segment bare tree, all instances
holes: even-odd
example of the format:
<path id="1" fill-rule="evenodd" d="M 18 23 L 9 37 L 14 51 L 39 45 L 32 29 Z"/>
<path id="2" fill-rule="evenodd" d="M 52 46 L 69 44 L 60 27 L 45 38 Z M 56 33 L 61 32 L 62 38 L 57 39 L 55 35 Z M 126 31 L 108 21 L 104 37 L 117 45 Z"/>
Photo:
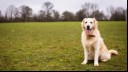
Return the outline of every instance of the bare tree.
<path id="1" fill-rule="evenodd" d="M 83 10 L 78 10 L 80 11 L 76 12 L 76 20 L 80 21 L 83 20 L 84 16 L 85 18 L 86 16 L 84 12 L 86 12 L 82 9 Z"/>
<path id="2" fill-rule="evenodd" d="M 118 21 L 123 20 L 124 22 L 125 18 L 125 9 L 121 7 L 117 7 L 117 9 L 116 7 L 114 11 L 111 15 L 110 20 L 114 20 Z"/>
<path id="3" fill-rule="evenodd" d="M 42 7 L 46 12 L 46 18 L 48 21 L 51 20 L 51 13 L 54 6 L 51 2 L 47 2 L 43 3 Z"/>
<path id="4" fill-rule="evenodd" d="M 20 13 L 18 9 L 19 8 L 15 8 L 15 12 L 14 10 L 15 13 L 14 14 L 15 18 L 20 17 Z"/>
<path id="5" fill-rule="evenodd" d="M 118 21 L 121 20 L 125 20 L 125 9 L 121 7 L 113 8 L 115 7 L 111 6 L 107 8 L 107 9 L 109 20 L 115 20 L 113 21 L 118 20 Z"/>
<path id="6" fill-rule="evenodd" d="M 106 20 L 106 18 L 103 12 L 98 10 L 94 11 L 93 11 L 90 17 L 94 17 L 95 16 L 96 19 L 99 20 Z M 95 14 L 96 15 L 94 15 L 94 14 Z"/>
<path id="7" fill-rule="evenodd" d="M 30 16 L 32 15 L 32 10 L 29 6 L 23 5 L 20 7 L 21 11 L 20 14 L 21 12 L 21 17 L 23 21 L 27 21 L 30 20 Z"/>
<path id="8" fill-rule="evenodd" d="M 86 4 L 82 5 L 82 7 L 87 18 L 88 17 L 93 13 L 91 12 L 98 10 L 98 5 L 97 4 L 89 3 L 84 3 Z M 94 13 L 94 15 L 95 15 L 95 14 Z"/>
<path id="9" fill-rule="evenodd" d="M 112 6 L 111 6 L 106 9 L 108 14 L 107 17 L 108 15 L 108 19 L 110 19 L 111 15 L 115 12 L 115 8 Z"/>
<path id="10" fill-rule="evenodd" d="M 121 13 L 123 13 L 125 9 L 122 7 L 117 7 L 116 10 L 117 11 Z"/>
<path id="11" fill-rule="evenodd" d="M 54 10 L 53 11 L 53 15 L 54 21 L 59 21 L 60 17 L 60 15 L 58 11 Z"/>
<path id="12" fill-rule="evenodd" d="M 45 21 L 46 19 L 46 12 L 44 10 L 40 10 L 39 13 L 38 17 L 38 21 Z"/>
<path id="13" fill-rule="evenodd" d="M 12 21 L 15 17 L 15 11 L 17 8 L 13 5 L 12 5 L 8 6 L 8 8 L 6 10 L 6 14 L 8 19 Z"/>
<path id="14" fill-rule="evenodd" d="M 98 5 L 96 4 L 92 4 L 91 6 L 91 10 L 92 10 L 91 12 L 93 15 L 94 18 L 96 14 L 95 13 L 98 9 Z"/>
<path id="15" fill-rule="evenodd" d="M 73 21 L 75 18 L 74 14 L 72 12 L 66 11 L 64 12 L 63 12 L 62 16 L 62 20 L 65 21 Z"/>

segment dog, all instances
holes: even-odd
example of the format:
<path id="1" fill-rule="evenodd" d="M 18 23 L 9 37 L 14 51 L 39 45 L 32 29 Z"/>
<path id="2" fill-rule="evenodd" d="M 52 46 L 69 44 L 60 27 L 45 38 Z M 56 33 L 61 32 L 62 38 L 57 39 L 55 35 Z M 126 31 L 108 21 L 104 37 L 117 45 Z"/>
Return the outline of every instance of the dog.
<path id="1" fill-rule="evenodd" d="M 84 61 L 80 64 L 87 64 L 88 60 L 94 60 L 94 66 L 99 66 L 98 60 L 100 59 L 100 60 L 105 62 L 106 61 L 107 61 L 111 59 L 111 55 L 113 54 L 116 55 L 119 53 L 115 50 L 108 50 L 102 38 L 98 29 L 98 21 L 94 18 L 84 18 L 82 22 L 81 23 L 82 31 L 83 29 L 81 37 L 82 45 L 84 49 Z"/>

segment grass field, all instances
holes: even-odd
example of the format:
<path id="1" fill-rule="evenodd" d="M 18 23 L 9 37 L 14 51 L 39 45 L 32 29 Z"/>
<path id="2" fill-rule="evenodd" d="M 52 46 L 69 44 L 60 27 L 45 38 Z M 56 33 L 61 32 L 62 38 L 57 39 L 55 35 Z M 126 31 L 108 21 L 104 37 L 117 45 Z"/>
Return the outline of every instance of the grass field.
<path id="1" fill-rule="evenodd" d="M 127 26 L 126 22 L 120 21 L 115 22 L 113 21 L 109 22 L 103 21 L 99 22 L 99 29 L 103 38 L 108 49 L 114 49 L 118 51 L 120 55 L 114 56 L 113 56 L 111 60 L 107 62 L 99 62 L 100 66 L 98 67 L 94 67 L 93 62 L 94 61 L 89 61 L 87 65 L 80 65 L 83 60 L 83 49 L 81 43 L 81 33 L 82 31 L 80 26 L 80 22 L 39 22 L 21 23 L 1 23 L 0 26 L 0 70 L 21 70 L 19 71 L 26 70 L 39 70 L 48 71 L 46 70 L 54 71 L 62 70 L 60 71 L 67 70 L 65 71 L 69 70 L 78 71 L 76 70 L 85 71 L 90 71 L 101 70 L 99 71 L 111 70 L 115 71 L 119 70 L 127 70 Z"/>

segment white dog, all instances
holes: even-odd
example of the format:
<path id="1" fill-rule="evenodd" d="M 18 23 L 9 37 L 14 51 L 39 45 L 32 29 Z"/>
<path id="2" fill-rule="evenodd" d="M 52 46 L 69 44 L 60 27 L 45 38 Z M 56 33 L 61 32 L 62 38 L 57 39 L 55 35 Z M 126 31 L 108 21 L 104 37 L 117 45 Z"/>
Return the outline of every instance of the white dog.
<path id="1" fill-rule="evenodd" d="M 81 40 L 82 38 L 82 43 L 84 50 L 84 62 L 83 60 L 82 64 L 86 64 L 88 61 L 89 60 L 94 60 L 94 66 L 99 66 L 98 59 L 99 61 L 99 57 L 101 61 L 107 61 L 111 59 L 111 54 L 113 54 L 117 55 L 118 53 L 117 51 L 113 50 L 108 50 L 106 46 L 103 41 L 103 40 L 100 35 L 100 33 L 98 29 L 98 23 L 95 18 L 84 18 L 81 24 L 82 30 L 83 30 Z"/>

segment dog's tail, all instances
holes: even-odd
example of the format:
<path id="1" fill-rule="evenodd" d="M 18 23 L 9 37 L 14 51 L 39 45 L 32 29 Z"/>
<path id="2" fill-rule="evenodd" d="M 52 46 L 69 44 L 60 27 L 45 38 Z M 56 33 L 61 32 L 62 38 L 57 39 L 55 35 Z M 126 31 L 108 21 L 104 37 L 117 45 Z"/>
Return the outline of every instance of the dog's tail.
<path id="1" fill-rule="evenodd" d="M 115 50 L 109 50 L 108 53 L 109 51 L 110 55 L 117 55 L 119 53 Z"/>

